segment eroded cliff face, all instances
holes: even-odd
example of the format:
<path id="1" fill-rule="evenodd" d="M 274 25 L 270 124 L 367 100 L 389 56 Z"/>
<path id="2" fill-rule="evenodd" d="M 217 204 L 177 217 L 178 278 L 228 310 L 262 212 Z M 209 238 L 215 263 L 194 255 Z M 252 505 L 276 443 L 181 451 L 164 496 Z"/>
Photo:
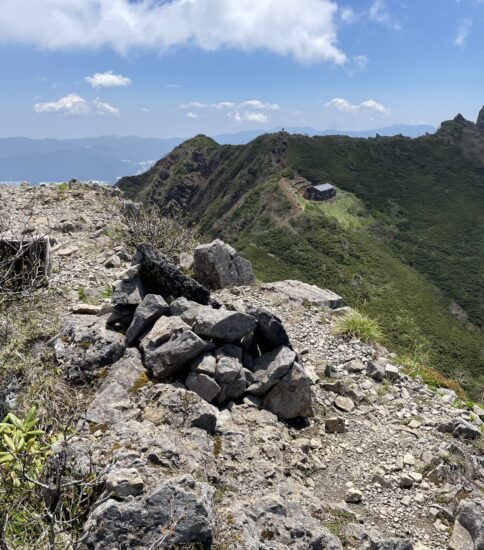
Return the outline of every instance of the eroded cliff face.
<path id="1" fill-rule="evenodd" d="M 473 550 L 482 544 L 482 408 L 466 406 L 451 389 L 430 389 L 422 380 L 411 378 L 390 351 L 381 346 L 335 336 L 335 326 L 348 311 L 340 306 L 332 293 L 295 281 L 278 284 L 258 284 L 204 291 L 174 267 L 161 262 L 147 280 L 136 256 L 113 238 L 104 198 L 114 199 L 107 190 L 74 186 L 59 200 L 56 188 L 1 190 L 19 213 L 27 197 L 41 197 L 44 211 L 59 220 L 59 228 L 82 217 L 86 220 L 79 230 L 52 229 L 60 245 L 54 245 L 52 289 L 57 313 L 63 317 L 61 332 L 46 348 L 67 397 L 83 404 L 77 408 L 76 427 L 64 448 L 74 472 L 96 472 L 96 487 L 77 545 L 77 549 L 194 547 L 229 549 L 358 549 Z M 16 386 L 16 397 L 8 405 L 21 413 L 24 396 Z M 81 283 L 90 300 L 82 302 L 77 287 Z M 267 396 L 277 388 L 277 409 Z M 108 285 L 115 289 L 112 296 L 103 293 Z"/>

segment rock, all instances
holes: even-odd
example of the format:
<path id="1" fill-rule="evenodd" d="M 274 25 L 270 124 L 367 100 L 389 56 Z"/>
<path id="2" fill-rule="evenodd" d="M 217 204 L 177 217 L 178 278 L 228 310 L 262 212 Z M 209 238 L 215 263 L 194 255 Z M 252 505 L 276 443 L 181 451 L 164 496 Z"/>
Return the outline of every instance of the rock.
<path id="1" fill-rule="evenodd" d="M 355 359 L 350 361 L 344 365 L 345 369 L 350 373 L 360 373 L 364 371 L 365 370 L 365 366 L 362 361 L 358 359 Z"/>
<path id="2" fill-rule="evenodd" d="M 113 291 L 112 302 L 114 306 L 132 306 L 136 307 L 140 305 L 145 295 L 144 289 L 138 276 L 136 274 L 133 278 L 126 280 L 121 280 L 114 285 Z"/>
<path id="3" fill-rule="evenodd" d="M 54 350 L 57 361 L 62 364 L 67 379 L 74 382 L 81 382 L 90 380 L 98 370 L 115 362 L 123 355 L 125 348 L 124 336 L 117 332 L 110 330 L 106 327 L 106 317 L 102 317 L 87 315 L 72 315 L 66 319 L 60 333 L 56 337 L 54 341 Z"/>
<path id="4" fill-rule="evenodd" d="M 142 303 L 137 307 L 131 324 L 126 333 L 126 341 L 129 346 L 134 343 L 140 335 L 147 331 L 162 315 L 166 315 L 169 311 L 169 306 L 161 296 L 151 294 L 147 294 L 144 298 Z"/>
<path id="5" fill-rule="evenodd" d="M 334 309 L 339 307 L 342 302 L 342 298 L 332 291 L 320 288 L 316 286 L 294 280 L 287 280 L 270 283 L 264 283 L 261 288 L 282 294 L 288 299 L 300 303 L 302 306 L 306 304 L 318 307 L 325 307 Z"/>
<path id="6" fill-rule="evenodd" d="M 74 245 L 67 245 L 60 248 L 56 251 L 57 255 L 63 257 L 70 256 L 78 252 L 79 251 L 79 247 Z"/>
<path id="7" fill-rule="evenodd" d="M 197 373 L 202 373 L 215 377 L 217 359 L 210 353 L 206 353 L 201 355 L 195 359 L 190 363 L 190 369 Z"/>
<path id="8" fill-rule="evenodd" d="M 117 255 L 113 255 L 103 264 L 105 268 L 116 268 L 120 267 L 122 262 L 121 261 L 120 257 Z"/>
<path id="9" fill-rule="evenodd" d="M 339 409 L 346 412 L 351 412 L 354 408 L 355 407 L 354 403 L 351 398 L 340 396 L 341 395 L 337 396 L 334 402 L 334 405 Z"/>
<path id="10" fill-rule="evenodd" d="M 80 303 L 75 305 L 71 309 L 72 314 L 87 315 L 100 315 L 103 311 L 103 305 L 96 305 L 90 304 Z"/>
<path id="11" fill-rule="evenodd" d="M 185 383 L 188 389 L 196 393 L 201 397 L 208 402 L 212 402 L 221 392 L 221 388 L 217 382 L 211 377 L 206 374 L 194 372 L 190 372 Z"/>
<path id="12" fill-rule="evenodd" d="M 189 330 L 191 328 L 179 317 L 174 316 L 172 317 L 167 317 L 161 316 L 156 322 L 150 332 L 143 337 L 141 341 L 141 349 L 146 354 L 158 347 L 170 339 L 173 334 Z"/>
<path id="13" fill-rule="evenodd" d="M 333 417 L 325 419 L 325 428 L 326 432 L 331 433 L 343 433 L 346 431 L 345 422 L 343 418 L 339 417 Z"/>
<path id="14" fill-rule="evenodd" d="M 406 489 L 413 487 L 414 480 L 413 479 L 410 475 L 406 474 L 402 474 L 400 477 L 399 484 L 400 487 Z"/>
<path id="15" fill-rule="evenodd" d="M 385 365 L 385 378 L 390 381 L 394 382 L 400 379 L 401 376 L 398 367 L 395 366 L 390 364 L 386 364 L 388 365 Z"/>
<path id="16" fill-rule="evenodd" d="M 415 466 L 416 462 L 414 455 L 410 453 L 406 453 L 403 458 L 403 461 L 404 465 Z"/>
<path id="17" fill-rule="evenodd" d="M 477 439 L 481 437 L 481 431 L 476 427 L 469 422 L 461 418 L 457 418 L 454 422 L 452 426 L 452 435 L 457 438 L 459 437 L 465 439 Z"/>
<path id="18" fill-rule="evenodd" d="M 454 528 L 454 532 L 449 547 L 453 550 L 480 550 L 484 549 L 484 500 L 480 499 L 475 501 L 467 500 L 461 500 L 457 508 L 457 514 Z"/>
<path id="19" fill-rule="evenodd" d="M 179 266 L 183 269 L 187 271 L 191 269 L 192 269 L 194 263 L 194 259 L 193 255 L 183 252 L 180 254 L 179 261 Z"/>
<path id="20" fill-rule="evenodd" d="M 178 316 L 182 318 L 186 323 L 192 326 L 199 312 L 204 306 L 195 302 L 185 299 L 187 298 L 180 297 L 173 301 L 170 305 L 170 314 L 173 316 Z"/>
<path id="21" fill-rule="evenodd" d="M 346 493 L 345 497 L 345 501 L 348 503 L 359 503 L 361 502 L 363 497 L 362 492 L 357 489 L 353 488 L 350 488 Z"/>
<path id="22" fill-rule="evenodd" d="M 208 549 L 212 546 L 213 534 L 212 501 L 215 490 L 206 483 L 197 482 L 190 476 L 180 476 L 171 478 L 154 489 L 150 495 L 140 500 L 131 499 L 119 502 L 111 498 L 94 508 L 85 526 L 79 545 L 80 549 L 104 550 L 118 548 L 154 548 L 159 546 L 160 537 L 166 529 L 169 546 L 178 547 L 193 546 Z"/>
<path id="23" fill-rule="evenodd" d="M 369 361 L 367 365 L 366 371 L 366 375 L 378 382 L 382 382 L 385 377 L 385 369 L 386 365 L 378 361 Z"/>
<path id="24" fill-rule="evenodd" d="M 253 367 L 254 379 L 247 392 L 257 396 L 261 396 L 269 391 L 271 387 L 275 385 L 281 378 L 287 374 L 294 363 L 296 356 L 295 352 L 289 348 L 284 346 L 280 346 L 274 350 L 263 355 L 256 360 Z"/>
<path id="25" fill-rule="evenodd" d="M 375 541 L 371 541 L 369 548 L 369 550 L 415 550 L 412 544 L 409 540 L 400 538 L 391 538 L 389 539 Z"/>
<path id="26" fill-rule="evenodd" d="M 241 349 L 238 355 L 236 350 L 230 350 L 231 347 L 234 348 L 235 346 L 226 346 L 227 355 L 218 353 L 218 357 L 216 367 L 215 379 L 220 386 L 222 391 L 219 395 L 217 400 L 220 404 L 230 399 L 236 399 L 240 397 L 245 393 L 247 385 L 245 373 L 241 360 Z"/>
<path id="27" fill-rule="evenodd" d="M 289 373 L 282 378 L 270 391 L 263 401 L 263 406 L 281 418 L 288 419 L 300 417 L 304 418 L 313 416 L 311 386 L 311 380 L 306 374 L 303 367 L 295 362 Z"/>
<path id="28" fill-rule="evenodd" d="M 220 309 L 217 310 L 208 307 L 200 309 L 198 313 L 192 328 L 195 333 L 206 338 L 213 338 L 229 342 L 239 341 L 245 336 L 252 332 L 256 328 L 257 322 L 253 317 L 242 313 Z"/>
<path id="29" fill-rule="evenodd" d="M 175 265 L 171 263 L 165 258 L 151 245 L 147 243 L 142 243 L 137 246 L 135 260 L 139 265 L 140 278 L 147 292 L 173 298 L 183 297 L 205 305 L 210 303 L 210 292 L 193 279 L 183 274 Z"/>
<path id="30" fill-rule="evenodd" d="M 156 379 L 164 379 L 172 376 L 178 372 L 186 363 L 202 353 L 213 349 L 213 345 L 204 341 L 189 329 L 181 332 L 174 332 L 168 341 L 158 347 L 144 346 L 144 364 Z"/>
<path id="31" fill-rule="evenodd" d="M 257 319 L 257 327 L 254 334 L 258 346 L 262 353 L 274 350 L 280 346 L 288 347 L 292 349 L 287 333 L 280 319 L 265 309 L 260 307 L 251 307 L 246 309 L 246 313 Z"/>
<path id="32" fill-rule="evenodd" d="M 219 289 L 227 287 L 236 286 L 250 285 L 255 283 L 255 277 L 250 262 L 241 257 L 232 247 L 219 240 L 216 240 L 211 243 L 198 246 L 194 252 L 194 264 L 193 266 L 194 276 L 197 281 L 211 289 Z"/>
<path id="33" fill-rule="evenodd" d="M 138 472 L 135 468 L 122 468 L 110 472 L 107 474 L 105 482 L 105 488 L 107 492 L 115 498 L 121 499 L 130 496 L 137 496 L 142 494 L 144 486 L 143 481 Z"/>

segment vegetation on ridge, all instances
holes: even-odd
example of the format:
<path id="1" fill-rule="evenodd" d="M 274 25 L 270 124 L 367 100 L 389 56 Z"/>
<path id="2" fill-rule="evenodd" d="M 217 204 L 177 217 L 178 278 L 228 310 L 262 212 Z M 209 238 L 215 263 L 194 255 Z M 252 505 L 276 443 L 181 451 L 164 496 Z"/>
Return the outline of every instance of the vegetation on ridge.
<path id="1" fill-rule="evenodd" d="M 134 198 L 158 204 L 164 210 L 177 208 L 189 214 L 207 237 L 220 237 L 232 244 L 251 260 L 259 278 L 264 281 L 294 278 L 329 288 L 341 294 L 348 304 L 375 319 L 380 325 L 387 344 L 401 354 L 410 355 L 416 347 L 425 350 L 426 365 L 448 376 L 457 376 L 475 396 L 482 391 L 484 336 L 481 329 L 483 317 L 482 292 L 484 218 L 484 175 L 478 170 L 480 158 L 468 156 L 461 143 L 444 133 L 413 140 L 401 137 L 368 139 L 337 137 L 311 138 L 280 133 L 260 137 L 245 146 L 220 146 L 201 136 L 182 144 L 145 174 L 121 180 L 118 185 Z M 309 203 L 294 192 L 291 181 L 302 176 L 309 181 L 330 180 L 340 189 L 340 198 L 324 204 Z M 484 135 L 482 145 L 484 163 Z"/>

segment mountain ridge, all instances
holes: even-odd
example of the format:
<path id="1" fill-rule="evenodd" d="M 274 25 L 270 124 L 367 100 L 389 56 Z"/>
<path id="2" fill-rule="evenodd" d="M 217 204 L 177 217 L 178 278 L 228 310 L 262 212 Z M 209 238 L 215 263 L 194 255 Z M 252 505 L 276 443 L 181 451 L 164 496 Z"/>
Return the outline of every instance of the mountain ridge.
<path id="1" fill-rule="evenodd" d="M 413 355 L 446 373 L 469 378 L 467 386 L 482 388 L 484 345 L 482 330 L 484 314 L 480 299 L 480 276 L 484 268 L 481 243 L 483 234 L 484 181 L 481 161 L 484 157 L 484 137 L 475 124 L 467 126 L 456 120 L 444 123 L 436 134 L 413 139 L 403 137 L 351 138 L 343 136 L 310 137 L 283 132 L 261 136 L 244 146 L 220 145 L 203 136 L 197 136 L 176 148 L 143 175 L 123 178 L 118 184 L 132 199 L 158 203 L 166 211 L 177 207 L 187 212 L 207 236 L 221 237 L 240 249 L 254 264 L 260 279 L 293 278 L 332 288 L 346 299 L 384 322 L 388 340 L 398 352 Z M 292 191 L 290 181 L 302 177 L 311 182 L 329 180 L 340 190 L 337 200 L 321 204 L 310 203 Z"/>

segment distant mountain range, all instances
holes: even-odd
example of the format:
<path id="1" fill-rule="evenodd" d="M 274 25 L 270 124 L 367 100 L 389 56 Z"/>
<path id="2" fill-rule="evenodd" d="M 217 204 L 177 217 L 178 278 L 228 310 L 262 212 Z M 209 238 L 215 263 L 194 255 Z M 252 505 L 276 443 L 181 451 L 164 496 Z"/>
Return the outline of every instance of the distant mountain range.
<path id="1" fill-rule="evenodd" d="M 144 171 L 158 159 L 169 153 L 174 147 L 182 143 L 186 138 L 145 138 L 134 136 L 119 137 L 113 136 L 101 136 L 92 138 L 68 139 L 31 139 L 22 137 L 0 138 L 0 181 L 29 181 L 35 184 L 46 181 L 64 181 L 74 178 L 81 180 L 95 180 L 113 183 L 120 177 L 129 174 L 135 175 Z M 297 127 L 285 128 L 286 132 L 311 136 L 338 135 L 366 138 L 378 135 L 391 136 L 400 134 L 410 137 L 416 137 L 435 132 L 436 128 L 426 125 L 398 125 L 374 130 L 362 131 L 319 130 L 309 127 Z M 212 137 L 220 144 L 245 144 L 262 134 L 278 131 L 282 128 L 275 128 L 268 131 L 262 129 L 215 136 Z"/>

